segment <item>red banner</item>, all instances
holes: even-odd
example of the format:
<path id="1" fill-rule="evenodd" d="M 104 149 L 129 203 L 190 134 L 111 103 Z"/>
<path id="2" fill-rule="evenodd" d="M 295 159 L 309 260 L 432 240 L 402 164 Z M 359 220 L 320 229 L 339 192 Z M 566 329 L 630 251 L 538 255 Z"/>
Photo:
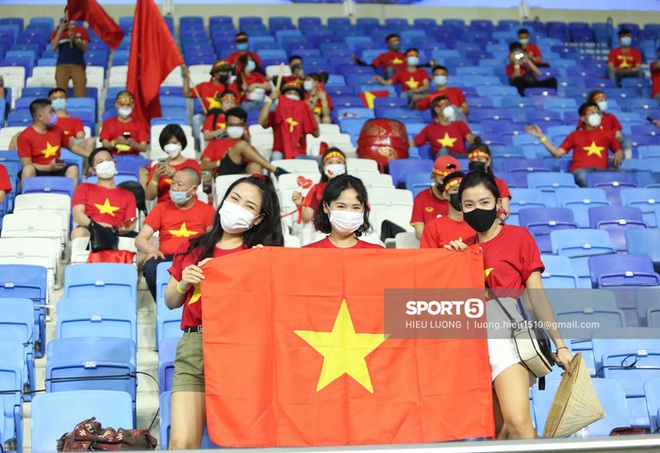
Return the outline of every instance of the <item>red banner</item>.
<path id="1" fill-rule="evenodd" d="M 92 29 L 110 48 L 115 49 L 119 46 L 124 36 L 124 32 L 98 3 L 94 0 L 67 0 L 67 12 L 70 20 L 75 21 L 86 21 Z"/>
<path id="2" fill-rule="evenodd" d="M 384 289 L 395 288 L 483 288 L 483 260 L 475 250 L 459 253 L 440 250 L 343 250 L 266 248 L 249 250 L 212 260 L 205 265 L 202 287 L 207 414 L 210 437 L 216 444 L 231 447 L 314 446 L 437 442 L 494 435 L 491 381 L 486 339 L 393 339 L 384 333 Z"/>

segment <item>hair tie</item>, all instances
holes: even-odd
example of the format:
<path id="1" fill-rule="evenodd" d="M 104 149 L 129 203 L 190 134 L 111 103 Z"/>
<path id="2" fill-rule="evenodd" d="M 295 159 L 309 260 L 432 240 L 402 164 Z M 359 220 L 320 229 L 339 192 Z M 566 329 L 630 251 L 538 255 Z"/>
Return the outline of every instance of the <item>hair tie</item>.
<path id="1" fill-rule="evenodd" d="M 257 173 L 250 175 L 254 178 L 257 179 L 263 183 L 265 183 L 265 178 L 262 174 L 258 174 Z"/>

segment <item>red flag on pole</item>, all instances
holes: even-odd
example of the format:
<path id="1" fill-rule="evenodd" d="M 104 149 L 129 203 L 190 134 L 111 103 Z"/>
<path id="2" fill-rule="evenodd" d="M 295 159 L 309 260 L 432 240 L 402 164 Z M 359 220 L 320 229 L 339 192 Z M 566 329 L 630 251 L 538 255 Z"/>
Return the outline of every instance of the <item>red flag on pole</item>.
<path id="1" fill-rule="evenodd" d="M 127 82 L 127 90 L 133 94 L 135 103 L 133 116 L 149 124 L 150 119 L 161 115 L 161 109 L 159 99 L 159 87 L 173 69 L 184 63 L 178 48 L 161 14 L 153 0 L 138 0 L 136 6 L 128 67 Z"/>
<path id="2" fill-rule="evenodd" d="M 86 21 L 92 29 L 110 48 L 115 49 L 119 46 L 124 36 L 124 32 L 98 3 L 94 0 L 68 0 L 67 4 L 68 6 L 67 10 L 70 21 Z"/>

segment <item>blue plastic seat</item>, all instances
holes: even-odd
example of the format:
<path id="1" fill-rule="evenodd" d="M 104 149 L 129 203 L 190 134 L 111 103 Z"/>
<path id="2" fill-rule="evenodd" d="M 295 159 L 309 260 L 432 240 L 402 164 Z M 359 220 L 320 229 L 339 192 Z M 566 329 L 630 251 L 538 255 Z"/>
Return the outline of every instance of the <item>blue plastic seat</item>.
<path id="1" fill-rule="evenodd" d="M 161 341 L 158 348 L 159 378 L 159 389 L 161 394 L 166 391 L 170 391 L 172 388 L 174 369 L 174 361 L 176 354 L 176 349 L 180 338 L 166 338 Z"/>
<path id="2" fill-rule="evenodd" d="M 540 189 L 544 191 L 551 191 L 553 192 L 559 189 L 568 188 L 577 188 L 572 174 L 556 172 L 532 172 L 527 174 L 528 186 L 530 188 Z"/>
<path id="3" fill-rule="evenodd" d="M 647 229 L 632 229 L 625 232 L 628 249 L 628 253 L 635 254 L 647 254 L 652 260 L 656 272 L 660 271 L 660 230 L 653 228 Z"/>
<path id="4" fill-rule="evenodd" d="M 552 245 L 550 241 L 550 232 L 563 229 L 578 229 L 579 227 L 573 218 L 572 210 L 564 208 L 545 208 L 529 208 L 520 210 L 518 214 L 518 219 L 519 225 L 524 227 L 530 231 L 534 237 L 539 247 L 540 253 L 552 253 Z"/>
<path id="5" fill-rule="evenodd" d="M 657 227 L 656 214 L 660 209 L 660 189 L 656 188 L 624 188 L 619 192 L 621 205 L 625 207 L 634 207 L 639 208 L 642 212 L 644 221 L 651 227 Z"/>
<path id="6" fill-rule="evenodd" d="M 589 258 L 589 264 L 592 286 L 596 288 L 602 287 L 639 286 L 660 286 L 660 275 L 655 272 L 651 258 L 647 255 L 637 255 L 627 254 L 612 256 L 614 255 L 593 256 Z"/>
<path id="7" fill-rule="evenodd" d="M 581 228 L 589 228 L 590 224 L 588 211 L 591 207 L 598 206 L 609 206 L 611 205 L 607 198 L 605 192 L 601 189 L 583 188 L 577 189 L 558 189 L 555 193 L 558 207 L 568 208 L 572 210 L 576 221 Z"/>
<path id="8" fill-rule="evenodd" d="M 122 301 L 114 299 L 108 299 L 86 298 L 80 299 L 62 298 L 57 305 L 57 338 L 105 337 L 126 338 L 137 344 L 137 318 L 135 306 L 132 302 L 128 303 L 121 303 Z"/>
<path id="9" fill-rule="evenodd" d="M 636 183 L 632 174 L 628 172 L 618 171 L 599 171 L 587 173 L 586 181 L 588 187 L 599 188 L 605 190 L 608 200 L 614 205 L 620 205 L 620 197 L 619 192 L 624 188 L 632 188 L 637 187 Z"/>
<path id="10" fill-rule="evenodd" d="M 641 228 L 648 228 L 648 226 L 643 220 L 643 216 L 640 209 L 632 207 L 627 207 L 612 206 L 608 207 L 593 207 L 589 209 L 590 228 L 608 230 L 612 241 L 619 251 L 627 251 L 625 235 L 627 230 Z"/>
<path id="11" fill-rule="evenodd" d="M 167 270 L 171 267 L 171 262 L 164 262 L 157 265 L 156 304 L 156 348 L 158 349 L 161 342 L 165 339 L 172 338 L 179 339 L 183 334 L 180 326 L 182 314 L 182 307 L 172 310 L 165 305 L 164 298 L 164 292 L 170 277 L 170 275 Z"/>
<path id="12" fill-rule="evenodd" d="M 2 389 L 0 395 L 0 440 L 5 451 L 14 451 L 19 452 L 23 451 L 23 421 L 22 417 L 23 405 L 22 395 L 23 381 L 21 348 L 19 343 L 3 343 L 0 347 L 0 389 Z"/>
<path id="13" fill-rule="evenodd" d="M 416 172 L 425 172 L 428 177 L 433 169 L 434 161 L 427 159 L 397 159 L 389 162 L 389 172 L 392 177 L 394 186 L 396 187 L 403 186 L 406 182 L 407 173 Z"/>
<path id="14" fill-rule="evenodd" d="M 522 159 L 508 159 L 503 162 L 502 169 L 506 172 L 512 173 L 515 172 L 531 173 L 532 172 L 550 172 L 550 169 L 546 165 L 544 159 L 530 159 L 524 158 L 524 151 Z"/>
<path id="15" fill-rule="evenodd" d="M 507 222 L 515 225 L 519 225 L 519 212 L 524 209 L 533 208 L 542 208 L 549 207 L 546 202 L 546 200 L 542 191 L 534 189 L 518 188 L 510 188 L 510 192 L 512 197 L 510 202 L 509 217 Z M 508 185 L 510 181 L 506 181 Z"/>
<path id="16" fill-rule="evenodd" d="M 612 254 L 616 254 L 617 250 L 612 242 L 608 233 L 602 230 L 582 229 L 578 230 L 560 230 L 551 232 L 550 237 L 554 255 L 569 256 L 575 272 L 578 277 L 581 288 L 592 288 L 588 262 L 588 258 L 593 255 Z"/>
<path id="17" fill-rule="evenodd" d="M 72 179 L 67 177 L 60 177 L 41 176 L 37 177 L 25 178 L 23 181 L 23 187 L 22 194 L 33 193 L 54 193 L 65 194 L 72 198 L 74 190 L 74 183 Z"/>
<path id="18" fill-rule="evenodd" d="M 543 286 L 547 289 L 554 289 L 561 288 L 566 289 L 579 287 L 579 280 L 573 269 L 570 258 L 561 256 L 542 254 L 541 258 L 545 268 L 544 272 L 541 275 Z"/>
<path id="19" fill-rule="evenodd" d="M 64 297 L 81 299 L 86 298 L 90 300 L 99 299 L 114 299 L 121 303 L 131 303 L 133 307 L 137 307 L 137 277 L 135 267 L 131 264 L 101 263 L 70 265 L 65 270 L 65 278 Z"/>
<path id="20" fill-rule="evenodd" d="M 660 377 L 655 377 L 644 381 L 644 390 L 647 410 L 650 421 L 650 431 L 653 433 L 658 432 L 658 428 L 660 428 Z"/>
<path id="21" fill-rule="evenodd" d="M 0 300 L 0 329 L 3 333 L 3 342 L 10 344 L 21 354 L 22 373 L 25 393 L 24 398 L 29 401 L 32 393 L 35 389 L 35 370 L 33 341 L 34 337 L 34 325 L 33 304 L 31 300 L 22 298 L 4 298 Z"/>

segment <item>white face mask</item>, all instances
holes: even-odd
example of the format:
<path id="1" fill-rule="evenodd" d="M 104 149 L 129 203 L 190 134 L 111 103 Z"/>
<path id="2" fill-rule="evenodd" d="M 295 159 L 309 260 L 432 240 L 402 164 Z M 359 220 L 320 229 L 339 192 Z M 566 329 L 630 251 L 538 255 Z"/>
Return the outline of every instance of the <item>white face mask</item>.
<path id="1" fill-rule="evenodd" d="M 313 89 L 313 82 L 310 80 L 305 80 L 303 84 L 304 90 L 308 92 L 312 91 Z"/>
<path id="2" fill-rule="evenodd" d="M 596 102 L 598 106 L 601 111 L 606 111 L 608 106 L 607 100 L 603 100 L 603 101 Z"/>
<path id="3" fill-rule="evenodd" d="M 225 200 L 219 210 L 222 229 L 226 232 L 232 234 L 239 234 L 244 232 L 252 227 L 251 223 L 253 222 L 256 216 L 242 207 L 238 205 Z"/>
<path id="4" fill-rule="evenodd" d="M 114 161 L 103 161 L 94 167 L 98 178 L 103 179 L 109 179 L 113 177 L 117 173 L 115 163 Z"/>
<path id="5" fill-rule="evenodd" d="M 443 75 L 439 75 L 434 77 L 434 81 L 437 87 L 438 86 L 444 86 L 446 85 L 448 80 L 447 78 L 448 77 Z"/>
<path id="6" fill-rule="evenodd" d="M 346 211 L 335 211 L 329 210 L 329 218 L 332 228 L 340 234 L 349 234 L 354 232 L 364 224 L 364 213 L 360 212 Z"/>
<path id="7" fill-rule="evenodd" d="M 590 126 L 595 128 L 601 125 L 601 115 L 594 113 L 593 113 L 588 116 L 587 121 Z"/>
<path id="8" fill-rule="evenodd" d="M 167 144 L 163 148 L 170 158 L 174 159 L 175 158 L 181 153 L 182 149 L 181 145 L 177 144 Z"/>
<path id="9" fill-rule="evenodd" d="M 342 164 L 329 164 L 324 167 L 324 172 L 326 176 L 331 179 L 335 177 L 346 173 L 346 166 Z"/>
<path id="10" fill-rule="evenodd" d="M 252 60 L 248 61 L 246 68 L 248 72 L 252 72 L 254 71 L 256 67 L 256 63 Z"/>
<path id="11" fill-rule="evenodd" d="M 529 42 L 529 38 L 521 38 L 520 40 L 519 38 L 519 43 L 524 46 L 528 44 Z"/>
<path id="12" fill-rule="evenodd" d="M 226 128 L 227 134 L 230 138 L 235 139 L 239 139 L 243 136 L 244 132 L 244 127 L 234 126 L 230 126 Z"/>
<path id="13" fill-rule="evenodd" d="M 445 118 L 449 120 L 453 119 L 455 115 L 455 112 L 453 107 L 451 106 L 447 106 L 443 109 L 442 113 Z"/>
<path id="14" fill-rule="evenodd" d="M 419 58 L 415 56 L 411 57 L 408 57 L 407 60 L 407 64 L 410 66 L 415 66 L 419 65 Z"/>
<path id="15" fill-rule="evenodd" d="M 285 97 L 296 101 L 300 101 L 300 99 L 298 95 L 294 94 L 286 94 Z"/>
<path id="16" fill-rule="evenodd" d="M 118 113 L 120 116 L 125 118 L 130 117 L 131 114 L 133 110 L 133 108 L 128 107 L 126 108 L 122 108 L 118 109 Z"/>

